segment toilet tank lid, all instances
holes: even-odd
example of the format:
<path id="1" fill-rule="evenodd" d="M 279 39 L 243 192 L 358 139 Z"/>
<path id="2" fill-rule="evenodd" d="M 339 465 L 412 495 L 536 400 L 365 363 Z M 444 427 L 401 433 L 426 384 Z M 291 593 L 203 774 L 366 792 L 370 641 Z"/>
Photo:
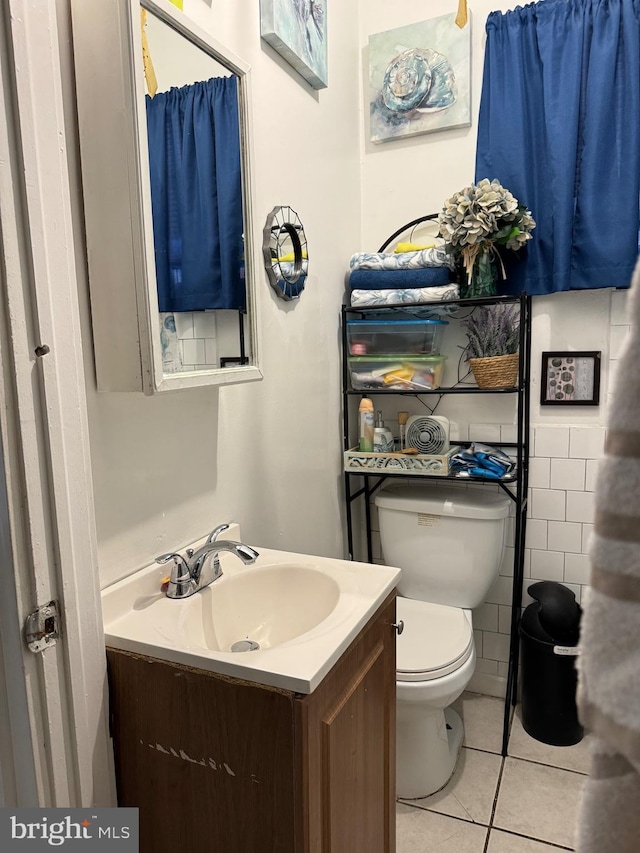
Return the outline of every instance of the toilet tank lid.
<path id="1" fill-rule="evenodd" d="M 458 487 L 420 483 L 393 483 L 384 486 L 375 497 L 375 502 L 378 507 L 416 513 L 427 513 L 435 515 L 479 519 L 499 519 L 508 516 L 511 502 L 507 496 L 488 491 L 485 486 L 481 489 L 467 489 L 463 486 Z"/>

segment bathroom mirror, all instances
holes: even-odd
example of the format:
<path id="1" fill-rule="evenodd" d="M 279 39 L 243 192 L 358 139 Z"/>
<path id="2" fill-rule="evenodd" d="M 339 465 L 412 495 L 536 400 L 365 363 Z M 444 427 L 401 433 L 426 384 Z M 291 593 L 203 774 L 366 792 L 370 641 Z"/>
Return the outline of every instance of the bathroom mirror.
<path id="1" fill-rule="evenodd" d="M 263 254 L 266 272 L 271 285 L 279 297 L 286 300 L 298 298 L 304 288 L 308 271 L 308 256 L 306 235 L 298 214 L 288 206 L 276 206 L 267 217 L 263 234 Z"/>
<path id="2" fill-rule="evenodd" d="M 167 0 L 105 0 L 99 3 L 71 0 L 78 114 L 96 372 L 99 390 L 142 390 L 147 393 L 212 384 L 227 384 L 262 379 L 257 356 L 257 328 L 254 289 L 258 266 L 252 225 L 249 120 L 249 67 L 193 23 Z"/>

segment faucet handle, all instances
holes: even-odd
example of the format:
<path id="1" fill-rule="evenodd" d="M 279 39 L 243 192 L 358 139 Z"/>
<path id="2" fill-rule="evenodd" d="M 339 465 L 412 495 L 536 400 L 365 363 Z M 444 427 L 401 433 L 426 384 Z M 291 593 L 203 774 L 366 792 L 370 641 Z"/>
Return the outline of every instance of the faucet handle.
<path id="1" fill-rule="evenodd" d="M 188 564 L 180 554 L 174 553 L 166 553 L 155 558 L 155 562 L 159 564 L 164 564 L 173 559 L 173 565 L 171 573 L 171 583 L 177 583 L 186 581 L 191 579 L 191 573 Z"/>
<path id="2" fill-rule="evenodd" d="M 217 537 L 226 530 L 229 529 L 230 524 L 226 523 L 217 526 L 210 534 L 207 540 L 207 544 L 210 544 L 216 541 Z"/>

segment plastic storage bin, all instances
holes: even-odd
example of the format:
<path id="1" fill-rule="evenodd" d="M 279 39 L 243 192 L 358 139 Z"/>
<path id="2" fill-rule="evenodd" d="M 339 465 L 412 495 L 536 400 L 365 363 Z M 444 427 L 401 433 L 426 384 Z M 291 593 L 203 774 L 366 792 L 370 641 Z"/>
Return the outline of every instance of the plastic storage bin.
<path id="1" fill-rule="evenodd" d="M 572 591 L 558 582 L 543 581 L 531 585 L 527 591 L 536 601 L 525 608 L 520 626 L 522 662 L 521 692 L 523 727 L 530 736 L 544 743 L 559 746 L 569 746 L 577 743 L 582 739 L 584 732 L 577 715 L 576 698 L 577 676 L 576 668 L 581 610 Z"/>
<path id="2" fill-rule="evenodd" d="M 439 388 L 446 357 L 438 355 L 428 356 L 388 356 L 363 356 L 349 357 L 348 363 L 353 390 L 410 390 L 423 391 Z"/>
<path id="3" fill-rule="evenodd" d="M 347 336 L 349 352 L 352 356 L 399 354 L 431 355 L 439 353 L 441 344 L 441 335 L 449 321 L 433 319 L 401 319 L 397 320 L 347 320 Z"/>

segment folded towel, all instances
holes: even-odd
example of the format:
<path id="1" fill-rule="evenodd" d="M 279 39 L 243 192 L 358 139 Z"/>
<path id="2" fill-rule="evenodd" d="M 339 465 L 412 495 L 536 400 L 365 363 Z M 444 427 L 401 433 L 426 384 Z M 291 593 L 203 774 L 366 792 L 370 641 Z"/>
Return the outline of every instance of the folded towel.
<path id="1" fill-rule="evenodd" d="M 439 267 L 453 268 L 453 257 L 442 248 L 429 248 L 419 251 L 406 252 L 402 254 L 376 253 L 358 253 L 353 255 L 349 263 L 350 270 L 362 269 L 371 270 L 384 270 L 417 269 Z"/>
<path id="2" fill-rule="evenodd" d="M 443 286 L 418 288 L 378 290 L 364 290 L 356 289 L 351 291 L 350 305 L 357 308 L 382 305 L 393 306 L 401 306 L 405 304 L 427 304 L 431 302 L 451 301 L 459 299 L 459 285 L 451 283 Z"/>
<path id="3" fill-rule="evenodd" d="M 426 244 L 417 244 L 410 242 L 401 242 L 397 244 L 394 250 L 395 254 L 401 253 L 410 252 L 433 248 L 444 244 L 444 240 L 436 238 L 433 241 Z"/>
<path id="4" fill-rule="evenodd" d="M 640 639 L 640 370 L 640 260 L 635 269 L 628 306 L 631 327 L 617 367 L 611 403 L 608 410 L 605 454 L 599 466 L 595 495 L 595 527 L 590 541 L 591 583 L 584 601 L 578 668 L 578 708 L 581 722 L 595 736 L 591 746 L 592 774 L 585 782 L 576 849 L 580 853 L 636 853 L 640 848 Z"/>
<path id="5" fill-rule="evenodd" d="M 349 285 L 351 289 L 370 290 L 420 288 L 447 285 L 451 280 L 451 272 L 446 266 L 426 269 L 388 270 L 353 270 L 349 277 Z"/>

